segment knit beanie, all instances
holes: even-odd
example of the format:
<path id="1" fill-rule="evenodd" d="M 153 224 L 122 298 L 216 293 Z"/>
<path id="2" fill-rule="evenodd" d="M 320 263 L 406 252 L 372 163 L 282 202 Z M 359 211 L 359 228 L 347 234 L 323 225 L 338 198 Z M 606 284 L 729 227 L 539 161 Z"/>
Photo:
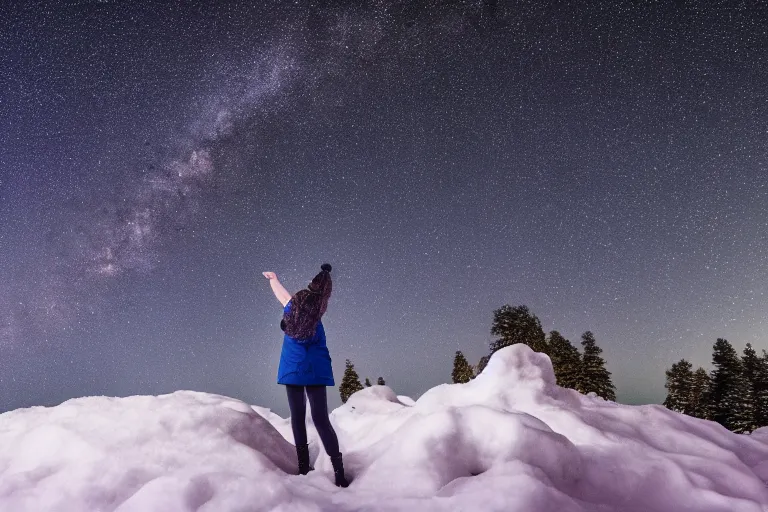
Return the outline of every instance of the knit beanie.
<path id="1" fill-rule="evenodd" d="M 331 265 L 327 263 L 321 264 L 321 272 L 314 277 L 308 286 L 308 290 L 312 293 L 328 296 L 331 290 L 332 284 L 330 273 L 332 269 Z"/>

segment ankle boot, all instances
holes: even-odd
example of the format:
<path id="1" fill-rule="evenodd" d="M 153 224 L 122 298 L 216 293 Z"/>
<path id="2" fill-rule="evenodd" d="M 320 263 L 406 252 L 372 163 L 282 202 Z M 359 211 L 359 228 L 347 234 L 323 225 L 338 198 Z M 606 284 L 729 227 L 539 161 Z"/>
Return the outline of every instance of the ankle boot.
<path id="1" fill-rule="evenodd" d="M 310 466 L 308 444 L 301 445 L 296 445 L 296 449 L 297 453 L 299 474 L 301 475 L 305 475 L 314 468 Z"/>
<path id="2" fill-rule="evenodd" d="M 334 472 L 336 486 L 344 488 L 348 487 L 349 483 L 344 475 L 344 471 L 342 459 L 342 455 L 340 452 L 338 455 L 330 456 Z"/>

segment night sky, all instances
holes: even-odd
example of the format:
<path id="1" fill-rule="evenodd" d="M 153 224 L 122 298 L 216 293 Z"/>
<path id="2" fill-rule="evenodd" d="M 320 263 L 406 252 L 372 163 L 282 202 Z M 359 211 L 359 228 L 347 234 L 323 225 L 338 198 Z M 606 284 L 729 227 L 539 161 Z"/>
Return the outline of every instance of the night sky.
<path id="1" fill-rule="evenodd" d="M 415 397 L 450 378 L 454 352 L 460 348 L 473 364 L 487 352 L 494 308 L 526 303 L 548 331 L 555 328 L 577 344 L 583 331 L 593 330 L 624 404 L 663 401 L 664 370 L 683 356 L 708 368 L 714 339 L 726 336 L 740 352 L 747 342 L 768 350 L 768 10 L 755 2 L 580 2 L 552 7 L 539 2 L 317 2 L 148 2 L 74 0 L 58 2 L 1 2 L 0 7 L 0 411 L 92 395 L 162 394 L 185 388 L 228 395 L 287 414 L 284 389 L 275 383 L 281 340 L 281 309 L 261 271 L 274 271 L 291 293 L 307 285 L 324 261 L 333 264 L 334 291 L 324 321 L 338 385 L 348 357 L 363 378 L 383 376 L 397 393 Z"/>

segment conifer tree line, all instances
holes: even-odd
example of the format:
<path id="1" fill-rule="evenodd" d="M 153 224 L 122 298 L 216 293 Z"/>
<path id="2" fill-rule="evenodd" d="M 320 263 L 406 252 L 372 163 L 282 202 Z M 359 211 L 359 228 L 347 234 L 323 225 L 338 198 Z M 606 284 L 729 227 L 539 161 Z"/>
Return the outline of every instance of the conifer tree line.
<path id="1" fill-rule="evenodd" d="M 497 338 L 490 343 L 490 353 L 482 357 L 476 366 L 471 365 L 461 351 L 455 351 L 452 378 L 453 383 L 466 383 L 473 379 L 483 371 L 494 353 L 502 348 L 518 343 L 524 343 L 536 351 L 546 353 L 551 359 L 558 385 L 576 390 L 585 394 L 592 392 L 607 400 L 615 401 L 615 388 L 611 379 L 611 374 L 605 367 L 605 361 L 601 356 L 602 350 L 597 344 L 594 334 L 590 331 L 583 332 L 581 339 L 582 352 L 556 330 L 551 331 L 547 337 L 544 332 L 540 321 L 525 305 L 515 306 L 505 305 L 493 312 L 493 321 L 490 333 Z M 371 380 L 367 377 L 362 385 L 351 361 L 347 358 L 345 371 L 339 389 L 343 404 L 354 393 L 372 385 Z M 384 379 L 380 376 L 377 380 L 377 385 L 385 385 Z"/>
<path id="2" fill-rule="evenodd" d="M 345 362 L 345 369 L 339 389 L 342 403 L 346 403 L 350 396 L 356 392 L 364 389 L 364 385 L 360 383 L 360 379 L 351 360 L 347 359 Z M 377 377 L 377 385 L 386 385 L 385 380 L 381 377 Z M 371 387 L 372 385 L 370 378 L 366 377 L 364 383 L 366 387 Z"/>
<path id="3" fill-rule="evenodd" d="M 615 401 L 615 388 L 611 379 L 611 374 L 605 367 L 605 361 L 600 355 L 602 351 L 591 331 L 584 332 L 581 338 L 583 353 L 555 329 L 546 336 L 540 321 L 525 305 L 515 306 L 505 305 L 494 311 L 491 334 L 497 337 L 490 345 L 490 353 L 482 358 L 476 366 L 470 365 L 462 352 L 456 351 L 452 375 L 453 383 L 466 383 L 481 373 L 494 353 L 502 348 L 519 343 L 526 344 L 535 351 L 547 354 L 551 359 L 558 385 L 576 390 L 585 394 L 592 392 L 607 400 Z"/>
<path id="4" fill-rule="evenodd" d="M 726 339 L 718 338 L 713 347 L 712 363 L 713 369 L 709 372 L 700 367 L 695 370 L 689 361 L 682 359 L 666 370 L 666 396 L 663 405 L 674 411 L 695 417 L 714 421 L 736 433 L 748 433 L 768 424 L 768 352 L 764 349 L 759 357 L 749 342 L 740 356 Z M 480 359 L 477 365 L 472 366 L 461 351 L 455 351 L 452 375 L 453 383 L 465 383 L 477 377 L 483 370 L 494 353 L 502 348 L 518 343 L 524 343 L 536 351 L 546 353 L 551 359 L 558 385 L 576 390 L 584 394 L 592 392 L 605 399 L 615 401 L 615 389 L 594 335 L 590 330 L 581 335 L 582 351 L 555 329 L 545 336 L 540 320 L 524 305 L 516 306 L 505 305 L 495 311 L 490 334 L 497 337 L 490 345 L 490 353 Z M 352 362 L 347 358 L 345 371 L 339 389 L 343 404 L 354 393 L 364 388 Z M 385 385 L 384 379 L 378 376 L 377 385 Z M 365 378 L 365 387 L 371 386 L 371 379 Z"/>
<path id="5" fill-rule="evenodd" d="M 712 363 L 713 369 L 709 373 L 703 368 L 699 367 L 694 371 L 691 363 L 685 359 L 681 359 L 666 371 L 666 383 L 667 395 L 663 405 L 672 410 L 698 418 L 712 420 L 737 433 L 748 433 L 760 427 L 768 426 L 768 353 L 764 349 L 759 357 L 750 343 L 747 344 L 741 357 L 726 339 L 718 338 L 713 347 Z"/>

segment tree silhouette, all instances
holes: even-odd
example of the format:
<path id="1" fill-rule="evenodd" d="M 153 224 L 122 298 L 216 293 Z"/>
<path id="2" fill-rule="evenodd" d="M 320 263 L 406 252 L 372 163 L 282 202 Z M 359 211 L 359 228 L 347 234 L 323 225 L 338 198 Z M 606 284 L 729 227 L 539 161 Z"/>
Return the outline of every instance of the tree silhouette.
<path id="1" fill-rule="evenodd" d="M 346 362 L 346 366 L 342 381 L 339 387 L 342 403 L 346 403 L 346 402 L 352 394 L 363 389 L 363 387 L 359 380 L 359 377 L 351 361 L 347 358 Z"/>

